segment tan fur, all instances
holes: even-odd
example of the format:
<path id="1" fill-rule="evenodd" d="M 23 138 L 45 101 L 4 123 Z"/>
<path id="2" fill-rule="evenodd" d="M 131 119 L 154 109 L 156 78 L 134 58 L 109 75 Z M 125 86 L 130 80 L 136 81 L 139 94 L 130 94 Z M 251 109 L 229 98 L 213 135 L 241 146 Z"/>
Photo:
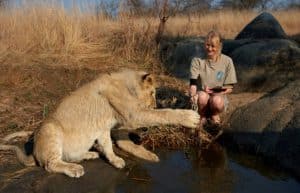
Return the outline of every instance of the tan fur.
<path id="1" fill-rule="evenodd" d="M 128 70 L 125 70 L 110 74 L 103 74 L 93 81 L 85 85 L 64 98 L 54 113 L 44 122 L 42 126 L 34 135 L 34 150 L 33 155 L 38 164 L 50 172 L 54 172 L 63 173 L 71 177 L 79 177 L 84 174 L 84 170 L 82 166 L 76 163 L 86 159 L 94 159 L 98 157 L 97 152 L 90 152 L 89 149 L 94 145 L 107 159 L 111 164 L 117 168 L 123 168 L 125 164 L 124 160 L 116 155 L 113 151 L 110 133 L 112 128 L 123 127 L 134 129 L 141 127 L 146 127 L 155 125 L 170 124 L 180 125 L 191 128 L 195 128 L 198 124 L 199 120 L 199 115 L 195 112 L 191 110 L 167 109 L 154 109 L 155 105 L 155 81 L 153 76 L 143 72 L 139 72 Z M 146 160 L 155 161 L 159 160 L 157 156 L 143 147 L 136 145 L 128 139 L 119 139 L 116 143 L 120 148 Z"/>

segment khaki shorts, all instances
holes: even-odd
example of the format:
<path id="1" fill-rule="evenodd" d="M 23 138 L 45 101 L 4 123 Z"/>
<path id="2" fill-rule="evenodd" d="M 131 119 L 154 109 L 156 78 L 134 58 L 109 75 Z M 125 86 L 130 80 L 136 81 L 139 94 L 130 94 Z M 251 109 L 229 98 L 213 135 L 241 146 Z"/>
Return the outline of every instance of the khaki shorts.
<path id="1" fill-rule="evenodd" d="M 226 112 L 228 108 L 229 104 L 229 101 L 227 95 L 223 95 L 224 105 L 224 112 Z M 198 109 L 198 105 L 197 104 L 192 104 L 192 109 L 197 111 Z M 199 92 L 196 93 L 199 94 Z M 195 106 L 197 105 L 197 107 Z"/>

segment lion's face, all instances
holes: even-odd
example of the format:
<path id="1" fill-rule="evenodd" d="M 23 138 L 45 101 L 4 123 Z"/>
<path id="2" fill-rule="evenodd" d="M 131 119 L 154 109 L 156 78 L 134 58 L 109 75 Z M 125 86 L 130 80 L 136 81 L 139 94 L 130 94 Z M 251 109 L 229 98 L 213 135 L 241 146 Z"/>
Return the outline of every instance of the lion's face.
<path id="1" fill-rule="evenodd" d="M 142 76 L 141 87 L 142 91 L 140 93 L 139 99 L 141 103 L 141 107 L 142 106 L 146 108 L 150 108 L 151 109 L 156 108 L 156 89 L 155 80 L 152 74 L 146 74 Z"/>

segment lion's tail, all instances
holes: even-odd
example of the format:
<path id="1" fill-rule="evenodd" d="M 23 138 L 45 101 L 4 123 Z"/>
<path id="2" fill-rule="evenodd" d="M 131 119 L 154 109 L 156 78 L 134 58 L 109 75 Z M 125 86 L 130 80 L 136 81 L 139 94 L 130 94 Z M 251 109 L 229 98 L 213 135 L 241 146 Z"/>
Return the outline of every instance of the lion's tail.
<path id="1" fill-rule="evenodd" d="M 14 133 L 8 135 L 1 140 L 2 142 L 0 145 L 0 150 L 9 150 L 14 151 L 19 161 L 26 166 L 35 166 L 36 164 L 33 156 L 31 155 L 26 155 L 18 146 L 14 145 L 9 145 L 5 144 L 7 143 L 14 138 L 19 137 L 27 137 L 31 135 L 33 133 L 31 132 L 25 131 L 22 131 Z"/>

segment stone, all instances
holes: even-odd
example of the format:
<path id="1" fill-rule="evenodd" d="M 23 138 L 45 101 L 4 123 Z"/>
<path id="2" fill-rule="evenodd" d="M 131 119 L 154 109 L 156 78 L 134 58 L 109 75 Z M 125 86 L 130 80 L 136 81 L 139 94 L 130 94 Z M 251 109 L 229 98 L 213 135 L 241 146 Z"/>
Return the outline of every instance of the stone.
<path id="1" fill-rule="evenodd" d="M 285 39 L 288 37 L 287 36 L 283 29 L 275 17 L 271 14 L 267 12 L 263 12 L 254 19 L 247 25 L 245 27 L 236 37 L 235 39 L 237 40 L 242 39 Z"/>

